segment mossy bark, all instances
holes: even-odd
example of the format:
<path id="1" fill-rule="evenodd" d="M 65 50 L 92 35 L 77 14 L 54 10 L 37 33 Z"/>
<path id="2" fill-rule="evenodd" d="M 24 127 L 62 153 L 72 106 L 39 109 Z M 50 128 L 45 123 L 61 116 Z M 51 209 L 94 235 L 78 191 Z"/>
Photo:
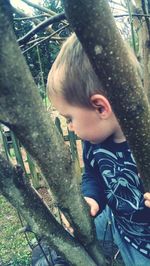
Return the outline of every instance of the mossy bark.
<path id="1" fill-rule="evenodd" d="M 103 84 L 104 90 L 110 102 L 124 132 L 137 164 L 139 172 L 143 181 L 146 191 L 150 191 L 150 139 L 149 135 L 150 129 L 150 108 L 147 97 L 144 92 L 140 78 L 131 58 L 131 54 L 124 42 L 117 28 L 108 3 L 107 1 L 99 0 L 86 0 L 86 4 L 84 0 L 77 1 L 73 0 L 63 0 L 68 20 L 74 29 L 86 52 L 98 76 Z"/>
<path id="2" fill-rule="evenodd" d="M 6 156 L 3 142 L 2 132 L 1 125 L 0 127 L 0 154 L 2 154 L 6 159 Z"/>
<path id="3" fill-rule="evenodd" d="M 150 101 L 150 34 L 149 36 L 150 28 L 148 31 L 148 26 L 146 22 L 146 18 L 141 18 L 141 19 L 134 17 L 134 23 L 135 29 L 138 35 L 139 45 L 139 56 L 140 62 L 142 66 L 143 70 L 143 83 L 146 94 L 147 93 L 149 101 Z M 142 0 L 135 0 L 136 4 L 136 9 L 137 7 L 140 13 L 145 13 L 143 9 L 142 8 Z M 148 18 L 147 18 L 148 20 L 150 19 Z"/>
<path id="4" fill-rule="evenodd" d="M 26 221 L 28 225 L 35 234 L 40 238 L 46 240 L 49 245 L 57 251 L 58 250 L 69 263 L 69 265 L 96 266 L 96 265 L 85 250 L 83 246 L 76 240 L 58 223 L 36 191 L 30 184 L 23 173 L 22 168 L 13 168 L 6 159 L 0 156 L 0 190 L 2 193 L 19 212 Z"/>
<path id="5" fill-rule="evenodd" d="M 77 163 L 71 159 L 70 153 L 61 136 L 54 125 L 42 103 L 42 101 L 26 63 L 24 58 L 21 54 L 20 50 L 16 43 L 16 39 L 12 27 L 11 18 L 9 1 L 2 0 L 0 7 L 0 77 L 0 121 L 8 126 L 16 135 L 26 149 L 36 161 L 49 185 L 57 205 L 67 217 L 74 229 L 75 236 L 89 253 L 97 265 L 105 265 L 104 259 L 100 252 L 99 247 L 97 244 L 93 222 L 89 216 L 87 206 L 81 196 L 80 189 L 78 182 L 78 177 L 81 173 Z M 84 261 L 84 255 L 83 258 L 83 265 L 87 265 Z M 12 190 L 12 194 L 15 194 L 16 192 Z M 77 263 L 72 265 L 82 265 Z"/>

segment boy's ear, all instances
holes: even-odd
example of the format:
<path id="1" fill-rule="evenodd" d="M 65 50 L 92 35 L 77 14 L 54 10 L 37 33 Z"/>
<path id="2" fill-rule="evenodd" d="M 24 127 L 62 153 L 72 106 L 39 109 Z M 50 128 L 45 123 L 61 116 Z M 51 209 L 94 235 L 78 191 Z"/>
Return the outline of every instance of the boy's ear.
<path id="1" fill-rule="evenodd" d="M 98 113 L 99 111 L 99 113 L 102 118 L 106 118 L 109 117 L 110 114 L 112 114 L 112 109 L 110 104 L 106 97 L 100 94 L 96 94 L 92 95 L 90 99 L 91 103 L 91 105 L 95 108 Z"/>

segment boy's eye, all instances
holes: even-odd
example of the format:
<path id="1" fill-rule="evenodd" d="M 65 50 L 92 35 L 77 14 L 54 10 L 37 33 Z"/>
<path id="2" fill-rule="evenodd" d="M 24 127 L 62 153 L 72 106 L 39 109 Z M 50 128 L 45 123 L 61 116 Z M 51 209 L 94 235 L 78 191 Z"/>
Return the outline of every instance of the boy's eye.
<path id="1" fill-rule="evenodd" d="M 72 118 L 66 118 L 66 123 L 68 124 L 72 122 Z"/>

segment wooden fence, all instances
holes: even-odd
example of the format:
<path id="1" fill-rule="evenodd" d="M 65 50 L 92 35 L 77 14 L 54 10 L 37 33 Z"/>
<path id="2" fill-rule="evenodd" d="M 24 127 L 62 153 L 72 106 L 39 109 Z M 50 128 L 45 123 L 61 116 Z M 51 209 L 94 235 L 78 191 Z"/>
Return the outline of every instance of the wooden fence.
<path id="1" fill-rule="evenodd" d="M 22 146 L 17 139 L 12 131 L 11 131 L 6 127 L 2 125 L 0 125 L 0 132 L 2 141 L 3 151 L 3 152 L 8 160 L 10 161 L 15 165 L 19 164 L 23 170 L 25 174 L 25 175 L 30 176 L 30 177 L 35 188 L 39 188 L 40 186 L 40 175 L 38 169 L 30 155 L 28 153 Z M 69 145 L 71 154 L 73 160 L 77 159 L 82 170 L 83 165 L 82 158 L 82 143 L 80 139 L 74 134 L 74 132 L 67 130 L 67 134 L 65 134 L 64 135 L 60 120 L 57 116 L 55 119 L 55 124 L 59 131 L 62 135 L 64 139 L 65 142 Z"/>

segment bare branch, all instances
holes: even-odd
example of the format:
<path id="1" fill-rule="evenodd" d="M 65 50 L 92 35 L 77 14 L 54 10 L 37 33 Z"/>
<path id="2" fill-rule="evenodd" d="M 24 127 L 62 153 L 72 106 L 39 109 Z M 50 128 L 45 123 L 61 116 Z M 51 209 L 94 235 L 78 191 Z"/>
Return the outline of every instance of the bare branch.
<path id="1" fill-rule="evenodd" d="M 29 41 L 31 37 L 32 37 L 40 31 L 42 30 L 46 27 L 56 22 L 60 22 L 58 21 L 65 19 L 65 15 L 66 14 L 63 13 L 59 14 L 46 20 L 43 22 L 42 22 L 36 27 L 30 31 L 24 36 L 18 40 L 19 45 L 25 44 L 25 43 Z"/>
<path id="2" fill-rule="evenodd" d="M 11 8 L 13 12 L 14 13 L 20 16 L 20 17 L 25 19 L 26 18 L 30 16 L 28 13 L 24 12 L 21 10 L 14 7 L 13 6 L 12 4 Z M 34 22 L 36 25 L 40 23 L 40 22 L 41 21 L 36 18 L 34 18 Z"/>
<path id="3" fill-rule="evenodd" d="M 24 18 L 28 16 L 28 15 L 21 10 L 17 8 L 15 8 L 12 4 L 11 8 L 13 13 L 18 14 L 20 17 Z"/>
<path id="4" fill-rule="evenodd" d="M 110 3 L 114 5 L 115 6 L 117 6 L 125 8 L 127 7 L 122 3 L 119 3 L 115 1 L 111 0 L 110 1 Z"/>
<path id="5" fill-rule="evenodd" d="M 19 18 L 13 18 L 14 21 L 21 20 L 23 19 L 24 20 L 32 19 L 35 25 L 38 25 L 42 22 L 37 18 L 43 17 L 47 17 L 51 15 L 49 14 L 43 14 L 38 16 L 30 17 L 30 15 L 20 10 L 15 8 L 12 6 L 13 13 L 15 13 L 19 15 L 20 16 L 22 17 L 18 19 Z M 46 33 L 47 32 L 52 34 L 54 32 L 52 28 L 51 27 L 47 27 L 46 29 Z M 24 43 L 23 44 L 23 45 L 27 43 L 26 42 Z M 63 24 L 65 24 L 64 21 Z M 59 37 L 58 35 L 57 37 Z M 32 30 L 31 31 L 32 33 Z"/>
<path id="6" fill-rule="evenodd" d="M 54 32 L 50 35 L 44 38 L 43 38 L 39 41 L 37 43 L 36 39 L 35 42 L 32 46 L 28 48 L 24 51 L 23 50 L 23 55 L 25 53 L 36 46 L 42 43 L 43 42 L 44 42 L 49 39 L 51 38 L 58 33 L 61 32 L 61 31 L 69 26 L 69 25 L 70 24 L 66 25 Z"/>
<path id="7" fill-rule="evenodd" d="M 49 9 L 38 5 L 34 3 L 27 0 L 22 0 L 22 1 L 30 6 L 39 10 L 46 13 L 51 14 L 49 15 L 53 16 L 57 14 L 53 11 Z"/>
<path id="8" fill-rule="evenodd" d="M 32 16 L 24 17 L 18 18 L 14 18 L 14 21 L 18 21 L 27 20 L 33 20 L 37 18 L 47 17 L 51 16 L 48 14 L 40 14 L 42 15 Z"/>
<path id="9" fill-rule="evenodd" d="M 131 16 L 134 17 L 140 18 L 145 17 L 150 17 L 150 15 L 146 14 L 145 14 L 131 13 Z M 129 17 L 129 14 L 117 14 L 119 15 L 114 15 L 114 18 L 127 17 Z"/>

